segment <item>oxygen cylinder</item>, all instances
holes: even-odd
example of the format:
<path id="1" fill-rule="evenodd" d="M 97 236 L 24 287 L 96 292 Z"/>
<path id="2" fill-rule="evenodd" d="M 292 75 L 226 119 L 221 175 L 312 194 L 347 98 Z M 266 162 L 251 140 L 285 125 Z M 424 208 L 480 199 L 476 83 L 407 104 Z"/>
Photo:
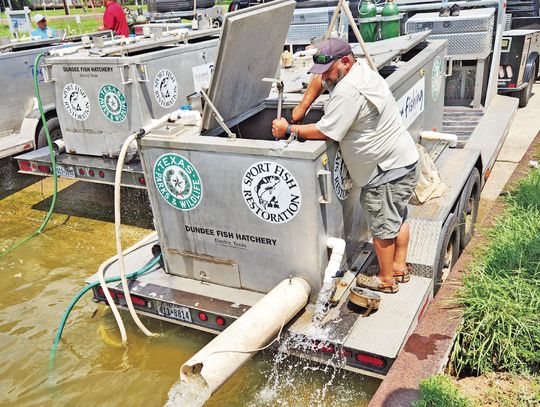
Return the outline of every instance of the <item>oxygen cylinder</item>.
<path id="1" fill-rule="evenodd" d="M 376 41 L 377 33 L 377 23 L 376 19 L 377 15 L 376 6 L 371 0 L 362 0 L 361 6 L 359 10 L 359 30 L 363 38 L 364 42 L 372 42 Z"/>
<path id="2" fill-rule="evenodd" d="M 381 21 L 381 36 L 382 40 L 401 36 L 400 35 L 400 23 L 399 12 L 397 4 L 395 4 L 394 0 L 388 0 L 383 8 L 381 15 L 382 16 Z"/>

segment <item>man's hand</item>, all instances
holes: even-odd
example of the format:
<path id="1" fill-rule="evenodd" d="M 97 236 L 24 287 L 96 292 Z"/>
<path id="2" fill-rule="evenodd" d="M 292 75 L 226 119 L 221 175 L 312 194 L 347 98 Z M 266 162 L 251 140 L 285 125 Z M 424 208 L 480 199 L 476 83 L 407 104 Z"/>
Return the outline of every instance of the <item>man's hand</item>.
<path id="1" fill-rule="evenodd" d="M 103 26 L 98 26 L 98 31 L 104 31 L 105 29 L 105 27 Z"/>
<path id="2" fill-rule="evenodd" d="M 288 124 L 287 120 L 284 118 L 280 118 L 279 120 L 275 119 L 272 123 L 272 132 L 273 136 L 280 139 L 285 137 Z"/>
<path id="3" fill-rule="evenodd" d="M 307 110 L 302 104 L 299 104 L 293 109 L 291 123 L 297 123 L 301 122 L 304 118 Z"/>

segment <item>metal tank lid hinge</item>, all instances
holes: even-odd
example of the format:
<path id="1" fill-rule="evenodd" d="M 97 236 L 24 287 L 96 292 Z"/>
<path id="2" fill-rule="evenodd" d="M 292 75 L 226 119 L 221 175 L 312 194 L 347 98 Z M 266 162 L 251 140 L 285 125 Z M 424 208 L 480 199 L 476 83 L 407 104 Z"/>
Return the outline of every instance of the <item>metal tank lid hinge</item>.
<path id="1" fill-rule="evenodd" d="M 236 134 L 232 132 L 229 128 L 225 123 L 222 117 L 217 109 L 211 101 L 207 94 L 201 88 L 201 94 L 203 97 L 205 101 L 212 111 L 215 119 L 223 130 L 227 133 L 229 137 L 229 141 L 235 141 L 236 139 Z"/>

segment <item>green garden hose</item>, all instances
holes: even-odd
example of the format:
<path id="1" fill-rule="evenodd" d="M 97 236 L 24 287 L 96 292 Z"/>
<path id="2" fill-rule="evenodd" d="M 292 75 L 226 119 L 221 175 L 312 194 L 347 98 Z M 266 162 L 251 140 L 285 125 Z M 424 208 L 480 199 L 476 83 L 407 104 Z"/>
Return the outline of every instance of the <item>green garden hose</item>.
<path id="1" fill-rule="evenodd" d="M 7 249 L 0 253 L 0 258 L 4 257 L 5 255 L 14 250 L 34 237 L 41 233 L 47 224 L 51 217 L 55 207 L 57 198 L 57 176 L 55 155 L 43 107 L 38 84 L 38 68 L 40 60 L 44 57 L 44 52 L 36 56 L 33 68 L 34 89 L 42 122 L 46 137 L 50 155 L 52 165 L 53 177 L 53 195 L 51 205 L 48 212 L 37 231 L 19 241 Z"/>

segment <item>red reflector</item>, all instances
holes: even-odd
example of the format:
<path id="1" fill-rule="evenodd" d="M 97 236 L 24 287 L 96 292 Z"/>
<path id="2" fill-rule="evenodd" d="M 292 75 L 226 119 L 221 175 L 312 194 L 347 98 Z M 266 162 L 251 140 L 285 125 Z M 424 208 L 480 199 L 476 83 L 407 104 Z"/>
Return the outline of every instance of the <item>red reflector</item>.
<path id="1" fill-rule="evenodd" d="M 29 161 L 28 161 L 23 160 L 19 161 L 19 166 L 20 170 L 25 171 L 31 171 L 31 165 Z"/>
<path id="2" fill-rule="evenodd" d="M 199 312 L 198 315 L 199 320 L 203 321 L 207 321 L 208 319 L 208 318 L 207 314 L 203 312 Z"/>
<path id="3" fill-rule="evenodd" d="M 94 170 L 90 169 L 92 170 L 89 170 L 89 175 L 93 177 L 95 174 Z"/>
<path id="4" fill-rule="evenodd" d="M 147 303 L 145 299 L 141 297 L 135 296 L 131 296 L 132 303 L 135 305 L 144 306 L 146 306 Z"/>
<path id="5" fill-rule="evenodd" d="M 217 325 L 222 326 L 224 326 L 226 323 L 225 319 L 222 317 L 217 317 L 216 320 Z"/>
<path id="6" fill-rule="evenodd" d="M 144 177 L 140 177 L 139 179 L 139 183 L 142 185 L 146 185 L 146 182 Z"/>
<path id="7" fill-rule="evenodd" d="M 100 178 L 104 178 L 105 176 L 105 175 L 104 171 L 99 171 L 98 174 Z"/>
<path id="8" fill-rule="evenodd" d="M 102 287 L 100 285 L 97 290 L 99 295 L 103 297 L 105 297 L 105 295 Z M 114 291 L 110 290 L 109 289 L 109 294 L 110 292 L 112 298 L 114 299 L 116 297 L 116 293 Z"/>
<path id="9" fill-rule="evenodd" d="M 515 84 L 510 84 L 509 83 L 508 88 L 516 88 L 517 85 Z"/>
<path id="10" fill-rule="evenodd" d="M 335 350 L 333 345 L 329 345 L 327 346 L 323 346 L 320 348 L 321 352 L 326 353 L 334 353 Z"/>
<path id="11" fill-rule="evenodd" d="M 33 163 L 31 165 L 32 169 L 36 170 L 37 168 L 37 164 Z"/>
<path id="12" fill-rule="evenodd" d="M 83 168 L 79 168 L 79 171 L 78 171 L 80 175 L 85 175 L 85 170 Z"/>
<path id="13" fill-rule="evenodd" d="M 369 365 L 377 366 L 382 367 L 385 363 L 383 359 L 373 356 L 368 355 L 363 353 L 358 353 L 356 356 L 356 360 L 361 363 Z"/>
<path id="14" fill-rule="evenodd" d="M 348 357 L 352 356 L 352 352 L 343 350 L 339 353 L 341 353 L 341 356 Z"/>
<path id="15" fill-rule="evenodd" d="M 47 174 L 51 172 L 51 170 L 48 166 L 40 165 L 39 164 L 38 168 L 40 172 L 47 173 Z"/>

